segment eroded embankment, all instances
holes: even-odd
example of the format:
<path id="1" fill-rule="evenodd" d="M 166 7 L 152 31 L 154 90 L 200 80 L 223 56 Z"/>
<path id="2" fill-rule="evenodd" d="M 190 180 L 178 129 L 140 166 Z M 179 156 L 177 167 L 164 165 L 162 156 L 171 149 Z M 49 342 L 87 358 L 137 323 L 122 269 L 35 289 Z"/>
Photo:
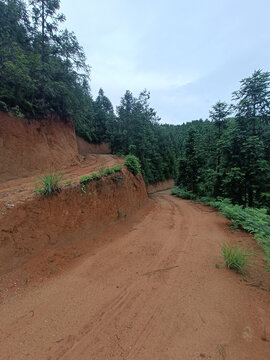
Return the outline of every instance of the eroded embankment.
<path id="1" fill-rule="evenodd" d="M 175 187 L 174 180 L 172 179 L 166 179 L 168 180 L 161 181 L 154 184 L 151 184 L 147 185 L 147 192 L 148 194 L 152 194 L 161 191 L 171 189 Z"/>
<path id="2" fill-rule="evenodd" d="M 35 256 L 42 250 L 53 247 L 62 246 L 73 241 L 77 241 L 100 231 L 113 222 L 125 217 L 138 209 L 147 199 L 145 184 L 141 175 L 134 176 L 125 169 L 120 173 L 114 174 L 89 183 L 83 191 L 79 185 L 66 187 L 61 193 L 48 197 L 37 197 L 16 205 L 1 216 L 0 221 L 1 234 L 0 239 L 0 274 L 9 271 Z"/>
<path id="3" fill-rule="evenodd" d="M 112 152 L 111 151 L 108 144 L 104 142 L 103 142 L 99 144 L 90 143 L 78 136 L 76 136 L 76 138 L 78 149 L 79 154 L 83 156 L 87 156 L 90 154 L 109 154 Z"/>
<path id="4" fill-rule="evenodd" d="M 79 163 L 79 157 L 74 127 L 72 122 L 63 120 L 52 116 L 44 120 L 39 121 L 23 119 L 12 117 L 5 113 L 0 112 L 0 183 L 13 179 L 29 176 L 46 171 L 55 171 L 55 169 L 60 169 Z"/>

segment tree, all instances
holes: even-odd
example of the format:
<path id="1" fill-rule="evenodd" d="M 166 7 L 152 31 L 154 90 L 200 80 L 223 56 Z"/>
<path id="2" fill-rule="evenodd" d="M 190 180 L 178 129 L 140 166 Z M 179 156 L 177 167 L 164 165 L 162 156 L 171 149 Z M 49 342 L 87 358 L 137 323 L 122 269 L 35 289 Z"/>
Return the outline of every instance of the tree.
<path id="1" fill-rule="evenodd" d="M 95 113 L 94 120 L 94 126 L 95 128 L 93 136 L 95 137 L 94 142 L 100 143 L 101 142 L 107 140 L 107 139 L 110 134 L 107 133 L 111 131 L 111 127 L 114 120 L 114 111 L 113 106 L 111 102 L 108 97 L 105 96 L 104 93 L 103 89 L 100 89 L 97 97 L 94 103 L 94 109 Z"/>
<path id="2" fill-rule="evenodd" d="M 224 125 L 225 121 L 226 118 L 230 115 L 232 111 L 230 106 L 227 103 L 219 101 L 214 105 L 213 106 L 211 111 L 210 109 L 209 115 L 211 119 L 214 123 L 218 130 L 218 139 L 220 139 L 222 131 L 222 126 Z"/>
<path id="3" fill-rule="evenodd" d="M 60 7 L 60 0 L 30 0 L 30 4 L 32 7 L 32 18 L 33 22 L 32 35 L 34 48 L 40 56 L 41 65 L 38 74 L 39 93 L 36 100 L 39 102 L 39 107 L 42 113 L 46 112 L 48 105 L 47 97 L 48 87 L 50 79 L 50 75 L 52 68 L 51 60 L 50 56 L 51 54 L 57 39 L 57 32 L 59 24 L 65 20 L 64 14 L 57 14 Z M 54 62 L 53 66 L 55 66 Z"/>
<path id="4" fill-rule="evenodd" d="M 178 175 L 177 184 L 182 186 L 193 192 L 197 192 L 198 176 L 201 165 L 202 160 L 199 153 L 197 145 L 197 137 L 198 135 L 194 127 L 191 127 L 188 132 L 186 141 L 185 145 L 184 156 L 181 157 L 179 163 L 179 171 Z"/>
<path id="5" fill-rule="evenodd" d="M 50 44 L 57 39 L 56 33 L 58 29 L 59 23 L 64 22 L 66 17 L 62 14 L 57 14 L 60 7 L 60 0 L 30 0 L 30 4 L 32 7 L 32 17 L 34 26 L 33 30 L 35 39 L 41 38 L 40 39 L 37 44 L 41 49 L 41 62 L 44 63 L 45 61 L 45 57 L 50 54 L 46 51 Z"/>
<path id="6" fill-rule="evenodd" d="M 252 135 L 256 136 L 257 134 L 259 122 L 264 122 L 269 123 L 270 115 L 270 72 L 264 72 L 261 70 L 256 70 L 251 76 L 240 81 L 241 85 L 239 90 L 233 93 L 233 99 L 237 102 L 235 106 L 236 114 L 237 118 L 241 121 L 244 122 L 244 126 L 248 129 L 250 128 L 249 124 L 251 123 Z"/>
<path id="7" fill-rule="evenodd" d="M 209 115 L 214 124 L 217 129 L 216 153 L 217 165 L 215 171 L 216 169 L 216 179 L 214 189 L 214 194 L 215 196 L 220 195 L 221 180 L 220 167 L 221 154 L 220 143 L 222 132 L 225 122 L 226 118 L 230 115 L 231 111 L 232 111 L 231 106 L 224 102 L 218 101 L 212 108 L 212 110 L 210 110 Z"/>
<path id="8" fill-rule="evenodd" d="M 254 195 L 258 200 L 259 196 L 258 187 L 262 187 L 261 180 L 266 164 L 263 160 L 265 156 L 264 144 L 262 141 L 262 135 L 265 130 L 265 125 L 269 125 L 270 113 L 270 73 L 259 70 L 255 70 L 251 77 L 246 78 L 241 81 L 241 85 L 239 90 L 233 93 L 233 99 L 237 102 L 235 106 L 236 112 L 236 119 L 239 135 L 241 138 L 241 146 L 240 150 L 241 158 L 240 168 L 242 173 L 244 173 L 245 182 L 245 202 L 250 206 L 254 206 Z"/>

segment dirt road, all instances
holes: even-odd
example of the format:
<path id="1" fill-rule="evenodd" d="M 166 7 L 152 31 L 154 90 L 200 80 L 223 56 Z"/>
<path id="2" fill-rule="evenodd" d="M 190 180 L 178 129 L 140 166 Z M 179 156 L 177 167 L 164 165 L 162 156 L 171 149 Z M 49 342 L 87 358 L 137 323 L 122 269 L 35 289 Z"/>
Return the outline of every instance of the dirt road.
<path id="1" fill-rule="evenodd" d="M 207 207 L 173 197 L 167 192 L 154 194 L 151 201 L 133 217 L 112 227 L 99 236 L 99 244 L 67 269 L 53 278 L 38 285 L 27 283 L 27 289 L 13 298 L 7 298 L 0 306 L 0 359 L 93 360 L 121 359 L 136 360 L 190 360 L 197 359 L 228 360 L 270 360 L 270 342 L 262 340 L 270 336 L 270 293 L 248 285 L 241 276 L 224 268 L 216 268 L 215 264 L 219 262 L 220 243 L 225 240 L 251 239 L 248 235 L 240 232 L 232 232 L 227 225 L 227 220 Z"/>
<path id="2" fill-rule="evenodd" d="M 54 169 L 50 172 L 60 172 L 63 176 L 62 182 L 72 180 L 74 184 L 79 183 L 80 176 L 88 175 L 93 172 L 97 171 L 101 168 L 111 167 L 120 163 L 124 163 L 124 160 L 114 155 L 104 154 L 91 154 L 93 155 L 88 155 L 86 159 L 79 164 L 67 168 L 59 169 Z M 18 202 L 22 202 L 34 196 L 35 184 L 40 182 L 39 175 L 36 175 L 27 177 L 11 180 L 1 183 L 0 194 L 0 207 L 6 205 L 9 207 L 13 205 Z"/>

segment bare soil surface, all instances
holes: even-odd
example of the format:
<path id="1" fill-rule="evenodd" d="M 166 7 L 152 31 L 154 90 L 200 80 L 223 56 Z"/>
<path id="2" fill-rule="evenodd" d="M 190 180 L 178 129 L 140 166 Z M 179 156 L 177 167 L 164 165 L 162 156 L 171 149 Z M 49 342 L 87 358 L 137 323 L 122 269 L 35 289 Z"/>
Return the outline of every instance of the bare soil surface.
<path id="1" fill-rule="evenodd" d="M 0 111 L 0 184 L 10 180 L 38 174 L 47 170 L 54 170 L 60 167 L 68 167 L 72 165 L 79 164 L 79 156 L 74 127 L 71 121 L 62 120 L 52 115 L 45 120 L 36 121 L 12 117 L 7 114 Z"/>
<path id="2" fill-rule="evenodd" d="M 154 195 L 135 215 L 111 226 L 92 240 L 74 243 L 81 256 L 68 258 L 61 268 L 52 268 L 52 273 L 36 278 L 34 272 L 23 278 L 19 276 L 19 270 L 10 273 L 1 278 L 0 285 L 2 300 L 0 308 L 0 359 L 93 360 L 117 359 L 152 360 L 190 360 L 197 359 L 228 360 L 270 360 L 270 295 L 267 288 L 261 289 L 252 277 L 247 279 L 222 267 L 217 269 L 215 264 L 220 263 L 220 244 L 226 240 L 255 246 L 254 240 L 247 233 L 232 231 L 228 226 L 228 221 L 210 208 L 199 204 L 173 197 L 166 191 Z M 6 291 L 7 281 L 13 282 L 13 287 Z M 36 260 L 36 269 L 43 264 Z"/>
<path id="3" fill-rule="evenodd" d="M 35 184 L 40 182 L 39 175 L 31 176 L 7 181 L 1 184 L 0 191 L 0 209 L 4 214 L 6 208 L 10 208 L 14 206 L 17 202 L 23 202 L 27 199 L 32 198 L 34 195 Z M 78 184 L 80 177 L 98 171 L 99 168 L 111 167 L 118 164 L 123 163 L 123 159 L 120 158 L 114 155 L 102 154 L 91 154 L 93 155 L 88 155 L 88 157 L 80 163 L 73 166 L 62 168 L 59 167 L 54 169 L 54 172 L 59 172 L 63 174 L 63 183 L 71 179 L 73 184 Z M 43 171 L 45 174 L 50 172 Z"/>

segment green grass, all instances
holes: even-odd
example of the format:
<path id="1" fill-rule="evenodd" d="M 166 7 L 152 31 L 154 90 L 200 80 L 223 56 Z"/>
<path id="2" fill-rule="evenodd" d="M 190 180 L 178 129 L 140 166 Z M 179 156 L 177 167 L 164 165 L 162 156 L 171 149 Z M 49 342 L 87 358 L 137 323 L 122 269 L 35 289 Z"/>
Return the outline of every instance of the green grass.
<path id="1" fill-rule="evenodd" d="M 85 192 L 85 188 L 87 184 L 95 180 L 97 180 L 101 179 L 102 176 L 108 176 L 112 174 L 115 174 L 122 171 L 123 167 L 122 165 L 116 165 L 116 166 L 109 168 L 100 168 L 98 173 L 93 173 L 90 175 L 84 176 L 80 178 L 80 182 L 82 191 Z M 118 181 L 122 181 L 124 179 L 122 178 Z"/>
<path id="2" fill-rule="evenodd" d="M 247 268 L 251 266 L 251 257 L 255 255 L 257 255 L 249 249 L 242 249 L 237 246 L 238 245 L 231 246 L 228 242 L 224 242 L 221 247 L 222 253 L 223 258 L 226 266 L 228 269 L 232 269 L 243 275 L 247 273 L 246 272 Z"/>
<path id="3" fill-rule="evenodd" d="M 62 178 L 62 174 L 58 173 L 52 173 L 54 174 L 42 175 L 40 178 L 40 183 L 36 184 L 35 189 L 35 193 L 39 195 L 45 196 L 49 196 L 53 194 L 61 191 L 62 187 L 62 186 L 60 182 Z"/>
<path id="4" fill-rule="evenodd" d="M 111 168 L 114 172 L 114 173 L 121 172 L 123 169 L 123 165 L 118 165 L 114 166 Z"/>
<path id="5" fill-rule="evenodd" d="M 88 176 L 84 176 L 80 178 L 80 184 L 86 185 L 88 183 L 92 181 L 97 180 L 101 178 L 101 175 L 96 173 L 92 173 L 92 174 Z"/>
<path id="6" fill-rule="evenodd" d="M 69 185 L 73 183 L 73 180 L 71 179 L 66 181 L 65 180 L 65 185 Z"/>
<path id="7" fill-rule="evenodd" d="M 121 165 L 116 165 L 116 166 L 109 168 L 100 168 L 99 171 L 100 176 L 108 176 L 112 174 L 114 174 L 118 172 L 121 172 L 123 168 L 123 166 Z"/>

